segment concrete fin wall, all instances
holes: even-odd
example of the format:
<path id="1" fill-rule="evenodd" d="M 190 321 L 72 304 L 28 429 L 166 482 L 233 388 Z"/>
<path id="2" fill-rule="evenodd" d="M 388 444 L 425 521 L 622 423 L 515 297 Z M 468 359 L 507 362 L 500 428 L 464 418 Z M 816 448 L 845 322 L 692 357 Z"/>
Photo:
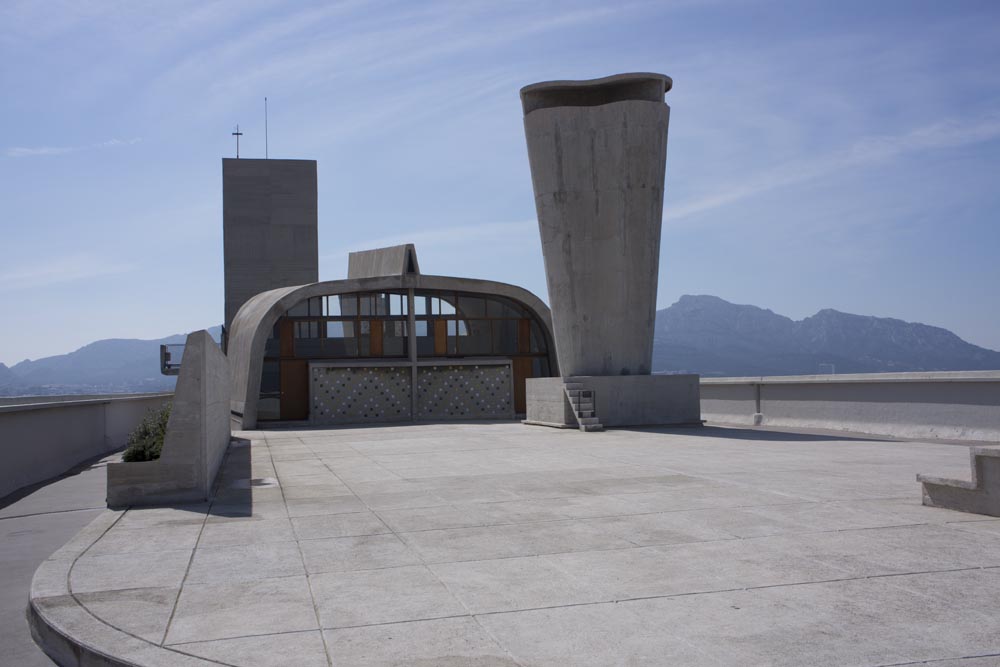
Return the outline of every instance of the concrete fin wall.
<path id="1" fill-rule="evenodd" d="M 349 253 L 348 279 L 390 276 L 396 276 L 420 273 L 414 244 L 405 244 L 396 246 Z"/>
<path id="2" fill-rule="evenodd" d="M 108 507 L 133 505 L 206 500 L 230 440 L 230 379 L 229 364 L 224 354 L 206 331 L 200 330 L 187 336 L 184 358 L 177 384 L 161 458 L 150 462 L 115 463 L 108 466 Z"/>

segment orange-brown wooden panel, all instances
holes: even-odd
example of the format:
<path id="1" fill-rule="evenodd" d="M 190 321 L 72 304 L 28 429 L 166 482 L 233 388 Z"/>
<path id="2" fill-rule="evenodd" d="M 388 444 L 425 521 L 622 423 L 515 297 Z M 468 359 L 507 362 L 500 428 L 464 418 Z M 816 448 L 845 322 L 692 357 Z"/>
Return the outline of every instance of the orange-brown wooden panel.
<path id="1" fill-rule="evenodd" d="M 517 338 L 518 352 L 521 354 L 525 354 L 530 353 L 531 320 L 526 318 L 518 320 L 518 333 Z"/>
<path id="2" fill-rule="evenodd" d="M 434 320 L 434 330 L 433 334 L 434 340 L 434 356 L 447 356 L 447 321 L 443 320 Z"/>
<path id="3" fill-rule="evenodd" d="M 281 319 L 279 327 L 279 342 L 280 356 L 289 358 L 294 356 L 294 322 L 289 320 Z"/>
<path id="4" fill-rule="evenodd" d="M 379 357 L 383 356 L 383 322 L 379 320 L 372 320 L 370 323 L 370 352 L 372 357 Z"/>
<path id="5" fill-rule="evenodd" d="M 522 414 L 526 413 L 526 379 L 532 377 L 533 365 L 533 359 L 529 357 L 515 357 L 513 360 L 513 395 L 515 413 Z"/>

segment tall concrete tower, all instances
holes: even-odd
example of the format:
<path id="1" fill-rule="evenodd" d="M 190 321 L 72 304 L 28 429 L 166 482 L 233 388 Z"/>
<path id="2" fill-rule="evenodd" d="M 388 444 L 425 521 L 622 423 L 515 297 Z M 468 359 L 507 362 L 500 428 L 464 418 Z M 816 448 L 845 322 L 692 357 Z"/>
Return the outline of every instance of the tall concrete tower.
<path id="1" fill-rule="evenodd" d="M 241 306 L 258 293 L 281 287 L 318 282 L 317 163 L 313 160 L 241 159 L 223 159 L 223 202 L 225 305 L 225 328 L 228 333 L 233 319 Z"/>
<path id="2" fill-rule="evenodd" d="M 656 74 L 629 74 L 588 81 L 559 81 L 531 85 L 521 89 L 525 128 L 560 369 L 563 376 L 649 374 L 651 366 L 669 113 L 663 94 L 671 88 L 671 78 Z"/>
<path id="3" fill-rule="evenodd" d="M 651 376 L 669 111 L 663 95 L 673 87 L 671 78 L 662 74 L 634 73 L 580 81 L 550 81 L 521 88 L 525 131 L 560 372 L 564 380 L 560 386 L 550 380 L 528 381 L 528 422 L 564 424 L 573 411 L 581 429 L 596 430 L 603 425 L 635 425 L 697 422 L 699 417 L 697 376 Z"/>

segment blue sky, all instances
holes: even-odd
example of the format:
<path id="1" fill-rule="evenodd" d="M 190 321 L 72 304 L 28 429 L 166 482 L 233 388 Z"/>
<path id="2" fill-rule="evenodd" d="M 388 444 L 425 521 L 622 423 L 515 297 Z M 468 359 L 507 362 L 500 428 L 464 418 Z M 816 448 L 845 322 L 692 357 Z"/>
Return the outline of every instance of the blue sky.
<path id="1" fill-rule="evenodd" d="M 368 2 L 278 3 L 265 0 L 84 3 L 5 0 L 0 6 L 0 313 L 0 361 L 7 363 L 69 351 L 106 336 L 152 338 L 218 324 L 222 318 L 221 161 L 234 153 L 233 125 L 243 129 L 242 156 L 263 157 L 263 97 L 270 98 L 270 157 L 318 159 L 321 279 L 344 277 L 348 251 L 404 242 L 416 242 L 424 273 L 480 277 L 520 284 L 546 298 L 518 95 L 520 86 L 542 80 L 595 77 L 625 71 L 658 71 L 673 77 L 659 293 L 660 308 L 689 292 L 758 305 L 798 319 L 825 307 L 945 326 L 975 344 L 1000 350 L 1000 2 L 740 2 Z"/>

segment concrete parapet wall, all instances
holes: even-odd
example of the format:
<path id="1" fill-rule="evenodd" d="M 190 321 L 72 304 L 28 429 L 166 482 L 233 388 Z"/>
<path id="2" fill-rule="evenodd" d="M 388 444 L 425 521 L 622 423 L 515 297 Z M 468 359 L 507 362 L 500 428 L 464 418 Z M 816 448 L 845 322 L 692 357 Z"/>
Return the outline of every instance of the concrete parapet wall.
<path id="1" fill-rule="evenodd" d="M 128 436 L 149 410 L 157 409 L 172 398 L 170 392 L 141 395 L 88 397 L 84 399 L 61 397 L 57 400 L 41 400 L 0 406 L 0 498 L 20 489 L 62 474 L 83 462 L 109 453 L 124 447 Z"/>
<path id="2" fill-rule="evenodd" d="M 230 375 L 228 360 L 206 331 L 202 330 L 188 336 L 161 458 L 150 462 L 115 463 L 108 466 L 108 507 L 190 501 L 206 499 L 230 441 Z"/>
<path id="3" fill-rule="evenodd" d="M 759 384 L 742 383 L 725 384 L 709 383 L 703 378 L 701 382 L 701 390 L 700 394 L 701 410 L 704 419 L 731 424 L 750 425 L 754 424 L 754 416 L 758 411 L 757 400 Z"/>
<path id="4" fill-rule="evenodd" d="M 561 378 L 532 378 L 526 380 L 526 422 L 533 424 L 561 427 L 576 427 L 576 419 L 564 389 L 565 380 Z"/>
<path id="5" fill-rule="evenodd" d="M 606 427 L 683 424 L 700 423 L 699 383 L 697 374 L 674 375 L 589 376 L 573 378 L 595 392 L 597 417 Z"/>
<path id="6" fill-rule="evenodd" d="M 912 439 L 946 439 L 976 441 L 995 441 L 1000 439 L 1000 371 L 970 371 L 966 372 L 942 372 L 728 378 L 701 379 L 702 416 L 709 421 L 742 425 L 758 423 L 767 426 L 839 430 Z"/>
<path id="7" fill-rule="evenodd" d="M 602 425 L 611 427 L 695 424 L 700 422 L 698 375 L 677 375 L 576 376 L 571 378 L 527 379 L 527 423 L 552 426 L 577 426 L 577 420 L 565 394 L 564 382 L 581 383 L 586 390 L 593 391 L 595 396 L 596 416 Z"/>

